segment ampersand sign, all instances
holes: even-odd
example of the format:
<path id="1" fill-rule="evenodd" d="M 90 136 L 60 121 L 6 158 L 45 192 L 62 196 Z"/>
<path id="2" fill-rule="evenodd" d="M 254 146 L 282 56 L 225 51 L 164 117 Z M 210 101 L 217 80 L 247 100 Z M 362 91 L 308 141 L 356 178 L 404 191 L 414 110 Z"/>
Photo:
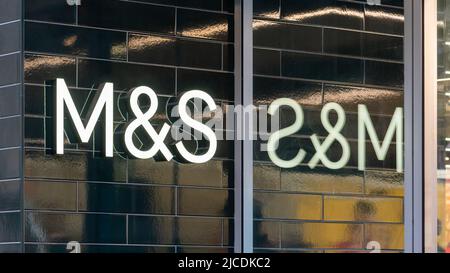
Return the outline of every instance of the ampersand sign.
<path id="1" fill-rule="evenodd" d="M 155 156 L 160 151 L 168 162 L 174 157 L 165 144 L 164 141 L 170 130 L 170 126 L 165 122 L 159 134 L 154 129 L 149 120 L 156 114 L 158 107 L 158 98 L 155 92 L 150 87 L 141 86 L 130 91 L 129 96 L 129 106 L 136 119 L 129 124 L 125 132 L 125 144 L 128 151 L 135 157 L 141 159 L 149 159 Z M 155 142 L 149 150 L 143 151 L 136 147 L 133 142 L 133 134 L 141 125 L 152 139 Z M 142 95 L 148 96 L 150 100 L 150 107 L 144 114 L 139 106 L 139 97 Z"/>
<path id="2" fill-rule="evenodd" d="M 329 135 L 322 144 L 316 134 L 312 135 L 311 139 L 315 149 L 316 149 L 316 153 L 310 161 L 308 166 L 312 169 L 314 169 L 320 161 L 329 169 L 339 169 L 344 167 L 348 162 L 350 158 L 350 147 L 348 142 L 342 134 L 340 133 L 344 127 L 346 122 L 346 117 L 344 109 L 340 105 L 336 103 L 327 103 L 323 108 L 321 114 L 321 121 L 324 127 L 328 131 Z M 327 157 L 326 152 L 336 140 L 342 147 L 342 155 L 339 161 L 333 162 Z M 331 111 L 335 111 L 337 114 L 337 122 L 334 127 L 330 122 L 330 118 L 329 116 Z"/>

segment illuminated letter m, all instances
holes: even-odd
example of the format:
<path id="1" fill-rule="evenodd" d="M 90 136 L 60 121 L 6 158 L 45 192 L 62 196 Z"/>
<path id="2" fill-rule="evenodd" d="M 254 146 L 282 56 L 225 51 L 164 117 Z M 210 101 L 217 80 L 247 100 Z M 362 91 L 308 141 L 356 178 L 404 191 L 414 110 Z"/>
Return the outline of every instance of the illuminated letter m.
<path id="1" fill-rule="evenodd" d="M 97 123 L 103 110 L 105 110 L 104 129 L 104 152 L 106 157 L 113 157 L 113 136 L 114 132 L 113 115 L 114 99 L 113 84 L 109 83 L 103 84 L 99 89 L 95 96 L 93 103 L 91 105 L 87 114 L 87 125 L 85 126 L 78 112 L 64 79 L 56 79 L 56 94 L 54 94 L 55 103 L 54 107 L 56 107 L 55 116 L 55 125 L 56 133 L 55 138 L 56 154 L 64 154 L 64 138 L 65 106 L 66 106 L 81 143 L 88 143 L 93 133 Z"/>
<path id="2" fill-rule="evenodd" d="M 394 114 L 390 124 L 387 130 L 386 136 L 381 145 L 367 108 L 365 105 L 358 105 L 358 170 L 365 170 L 366 164 L 366 129 L 368 133 L 376 155 L 378 160 L 382 161 L 386 159 L 387 154 L 395 133 L 396 137 L 396 166 L 397 172 L 401 173 L 403 170 L 403 108 L 397 108 Z"/>

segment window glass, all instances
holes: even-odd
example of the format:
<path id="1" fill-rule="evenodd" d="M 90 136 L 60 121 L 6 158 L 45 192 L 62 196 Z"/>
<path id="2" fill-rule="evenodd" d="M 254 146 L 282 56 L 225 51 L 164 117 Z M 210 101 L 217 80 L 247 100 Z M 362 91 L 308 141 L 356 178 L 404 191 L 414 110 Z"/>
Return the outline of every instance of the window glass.
<path id="1" fill-rule="evenodd" d="M 278 128 L 272 121 L 270 131 L 259 125 L 259 135 L 254 147 L 254 244 L 256 252 L 401 252 L 404 246 L 403 205 L 404 190 L 402 141 L 404 68 L 403 61 L 404 31 L 403 1 L 369 1 L 317 0 L 313 1 L 281 0 L 254 1 L 254 104 L 260 106 L 260 122 L 267 114 L 267 106 L 273 104 L 271 114 L 277 113 Z M 289 128 L 281 138 L 276 129 Z"/>
<path id="2" fill-rule="evenodd" d="M 450 22 L 450 1 L 444 0 L 439 0 L 437 6 L 437 17 L 438 21 L 437 28 L 437 59 L 438 63 L 437 72 L 438 77 L 437 88 L 437 127 L 438 131 L 437 148 L 437 168 L 438 172 L 437 195 L 437 214 L 438 218 L 437 227 L 437 252 L 448 252 L 450 245 L 450 220 L 449 216 L 450 206 L 448 199 L 450 192 L 448 176 L 449 160 L 449 140 L 450 142 L 449 133 L 449 95 L 450 85 L 449 76 L 450 72 L 449 59 L 450 54 L 449 46 L 450 34 L 448 26 Z"/>

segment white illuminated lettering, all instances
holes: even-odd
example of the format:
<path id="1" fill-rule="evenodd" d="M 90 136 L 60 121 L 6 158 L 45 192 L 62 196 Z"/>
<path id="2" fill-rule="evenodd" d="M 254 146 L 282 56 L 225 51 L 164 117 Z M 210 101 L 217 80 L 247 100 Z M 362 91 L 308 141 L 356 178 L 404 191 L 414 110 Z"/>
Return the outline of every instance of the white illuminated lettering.
<path id="1" fill-rule="evenodd" d="M 316 153 L 309 163 L 309 168 L 314 169 L 320 161 L 329 169 L 339 169 L 344 167 L 348 162 L 350 158 L 350 147 L 348 142 L 345 138 L 340 132 L 344 127 L 346 122 L 346 115 L 344 110 L 339 104 L 335 103 L 328 103 L 323 107 L 321 114 L 321 121 L 324 127 L 328 131 L 329 135 L 321 145 L 319 138 L 315 134 L 311 136 L 312 143 L 316 150 Z M 340 160 L 336 162 L 333 162 L 329 160 L 326 154 L 327 150 L 330 148 L 334 141 L 338 141 L 342 148 L 342 155 Z M 331 111 L 335 111 L 337 114 L 337 122 L 335 126 L 331 126 L 329 115 Z"/>
<path id="2" fill-rule="evenodd" d="M 304 159 L 307 153 L 302 149 L 300 149 L 297 155 L 293 159 L 289 160 L 284 160 L 279 157 L 276 152 L 279 145 L 279 140 L 286 137 L 294 134 L 299 131 L 302 127 L 304 122 L 304 115 L 302 107 L 294 100 L 286 98 L 282 98 L 274 101 L 270 106 L 268 112 L 271 115 L 275 115 L 278 110 L 283 106 L 287 106 L 293 109 L 295 113 L 296 118 L 295 123 L 288 127 L 275 132 L 270 135 L 267 146 L 268 155 L 274 164 L 282 168 L 292 168 L 298 166 Z"/>
<path id="3" fill-rule="evenodd" d="M 232 116 L 227 118 L 227 127 L 230 123 L 232 128 L 223 128 L 223 112 L 216 104 L 213 98 L 202 90 L 193 90 L 180 95 L 177 107 L 175 104 L 176 98 L 172 98 L 166 102 L 166 111 L 173 106 L 171 117 L 167 116 L 170 124 L 164 122 L 158 134 L 150 121 L 157 113 L 159 104 L 156 92 L 147 86 L 140 86 L 129 91 L 127 96 L 129 112 L 121 112 L 123 118 L 131 118 L 125 127 L 123 137 L 126 153 L 135 158 L 160 160 L 160 153 L 168 162 L 174 158 L 173 152 L 184 162 L 201 164 L 207 162 L 213 158 L 217 150 L 218 140 L 224 133 L 236 141 L 244 139 L 254 140 L 257 136 L 262 142 L 267 139 L 267 145 L 263 143 L 260 151 L 267 151 L 270 159 L 276 166 L 283 168 L 293 168 L 302 164 L 308 154 L 300 147 L 292 159 L 281 158 L 279 149 L 280 141 L 299 132 L 304 124 L 305 118 L 302 106 L 293 99 L 279 98 L 269 105 L 266 115 L 263 108 L 259 108 L 263 124 L 256 125 L 251 122 L 241 122 L 245 116 L 252 121 L 256 115 L 255 107 L 251 105 L 245 107 L 236 105 Z M 88 111 L 85 120 L 81 119 L 82 112 L 78 112 L 64 79 L 57 79 L 54 95 L 55 111 L 47 110 L 55 116 L 55 149 L 57 154 L 64 154 L 65 126 L 65 116 L 66 108 L 81 144 L 89 142 L 100 119 L 100 115 L 104 112 L 104 153 L 106 157 L 113 157 L 114 149 L 114 92 L 112 83 L 106 83 L 100 86 Z M 346 123 L 346 113 L 342 106 L 336 103 L 326 103 L 321 112 L 321 123 L 329 135 L 325 136 L 314 134 L 310 136 L 315 152 L 307 164 L 313 170 L 320 164 L 329 169 L 335 170 L 345 168 L 350 159 L 351 149 L 349 142 L 342 133 Z M 396 134 L 396 168 L 398 172 L 403 172 L 403 108 L 397 108 L 391 120 L 384 139 L 380 141 L 366 105 L 358 105 L 358 169 L 362 171 L 366 169 L 367 145 L 371 143 L 378 160 L 385 161 Z M 295 112 L 295 120 L 292 125 L 279 130 L 279 115 L 281 107 L 288 107 Z M 328 158 L 328 151 L 334 144 L 341 145 L 343 154 L 334 162 Z M 153 143 L 150 148 L 144 143 L 134 144 L 141 137 L 135 132 L 141 128 L 140 132 L 147 133 Z M 142 95 L 150 99 L 150 105 L 145 112 L 140 108 L 139 101 Z M 203 137 L 210 143 L 205 152 L 199 152 L 199 144 Z M 332 111 L 337 118 L 335 124 L 332 123 Z M 195 107 L 193 115 L 189 112 L 191 105 Z M 171 139 L 166 141 L 172 127 Z M 267 133 L 269 122 L 272 134 Z M 267 114 L 273 117 L 271 121 L 267 120 Z M 194 136 L 194 145 L 190 145 L 192 136 Z M 247 135 L 241 134 L 246 131 L 253 132 Z M 210 119 L 204 125 L 203 121 L 206 118 Z M 246 130 L 246 126 L 251 126 L 251 130 Z M 253 131 L 257 127 L 259 135 Z"/>
<path id="4" fill-rule="evenodd" d="M 217 148 L 217 138 L 213 130 L 207 126 L 196 120 L 190 117 L 187 111 L 187 107 L 188 103 L 191 99 L 198 98 L 204 101 L 207 105 L 211 111 L 215 111 L 217 107 L 212 97 L 206 93 L 202 91 L 198 90 L 193 90 L 185 93 L 181 96 L 179 103 L 179 113 L 180 117 L 185 124 L 193 129 L 203 133 L 210 144 L 208 149 L 206 153 L 202 155 L 195 155 L 189 152 L 185 147 L 182 141 L 178 142 L 176 145 L 177 148 L 182 157 L 188 161 L 194 163 L 204 163 L 212 159 L 216 152 Z"/>
<path id="5" fill-rule="evenodd" d="M 396 133 L 396 158 L 397 172 L 402 172 L 403 170 L 403 112 L 402 108 L 397 108 L 394 114 L 384 139 L 381 145 L 367 108 L 365 105 L 359 105 L 358 108 L 358 166 L 359 170 L 365 170 L 366 166 L 366 128 L 374 148 L 377 158 L 381 161 L 385 160 L 389 147 Z"/>
<path id="6" fill-rule="evenodd" d="M 160 150 L 168 162 L 173 158 L 172 154 L 164 143 L 164 139 L 165 139 L 170 130 L 170 126 L 165 123 L 162 128 L 161 132 L 158 134 L 150 123 L 149 120 L 156 114 L 158 107 L 158 99 L 156 93 L 149 87 L 142 86 L 134 89 L 129 92 L 129 103 L 130 109 L 136 117 L 136 119 L 130 123 L 125 132 L 124 141 L 125 139 L 125 145 L 130 154 L 139 159 L 149 159 L 155 156 Z M 141 125 L 153 140 L 154 144 L 148 151 L 142 151 L 136 147 L 133 142 L 133 137 L 134 133 Z M 145 114 L 143 113 L 139 106 L 139 97 L 142 95 L 146 95 L 150 100 L 150 107 Z"/>
<path id="7" fill-rule="evenodd" d="M 88 121 L 86 127 L 85 127 L 74 103 L 64 79 L 56 79 L 56 92 L 55 96 L 56 108 L 55 118 L 56 126 L 56 154 L 64 154 L 64 106 L 66 106 L 69 114 L 72 119 L 75 129 L 80 139 L 81 143 L 88 143 L 91 137 L 102 112 L 104 110 L 105 114 L 104 129 L 105 129 L 104 136 L 104 152 L 106 157 L 113 157 L 113 137 L 114 133 L 113 124 L 113 112 L 114 102 L 113 83 L 106 83 L 100 87 L 88 112 Z"/>

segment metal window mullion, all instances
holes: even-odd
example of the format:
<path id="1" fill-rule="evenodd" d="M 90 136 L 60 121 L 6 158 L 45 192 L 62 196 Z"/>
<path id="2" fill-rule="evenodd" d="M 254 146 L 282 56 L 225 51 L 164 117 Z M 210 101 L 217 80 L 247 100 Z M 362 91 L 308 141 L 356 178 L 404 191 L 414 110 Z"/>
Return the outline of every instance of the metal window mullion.
<path id="1" fill-rule="evenodd" d="M 413 75 L 414 97 L 413 101 L 414 117 L 414 127 L 413 134 L 415 139 L 413 148 L 414 154 L 414 161 L 413 172 L 414 182 L 413 186 L 414 190 L 413 201 L 413 224 L 414 228 L 413 235 L 413 252 L 418 253 L 423 252 L 424 243 L 423 232 L 423 206 L 424 202 L 423 194 L 424 190 L 423 175 L 423 159 L 424 152 L 423 148 L 424 142 L 423 134 L 424 134 L 423 122 L 424 118 L 423 91 L 423 1 L 409 0 L 408 1 L 414 2 L 414 22 L 412 30 L 414 34 L 413 42 L 414 46 L 413 57 L 414 62 L 413 65 L 414 71 Z"/>
<path id="2" fill-rule="evenodd" d="M 424 147 L 423 160 L 423 208 L 424 212 L 423 217 L 423 251 L 433 253 L 437 252 L 438 238 L 438 229 L 437 225 L 438 221 L 438 204 L 437 200 L 438 196 L 437 190 L 438 182 L 437 172 L 438 168 L 437 156 L 438 152 L 437 142 L 438 130 L 437 82 L 438 78 L 437 74 L 438 62 L 438 48 L 437 43 L 438 39 L 437 32 L 437 0 L 426 0 L 423 4 L 423 35 L 422 39 L 423 43 L 423 106 L 424 111 L 423 120 Z"/>
<path id="3" fill-rule="evenodd" d="M 424 114 L 423 101 L 423 5 L 422 1 L 410 0 L 405 0 L 405 38 L 404 42 L 405 62 L 405 90 L 404 95 L 405 125 L 405 170 L 404 183 L 405 187 L 404 210 L 404 243 L 404 248 L 406 253 L 419 253 L 423 252 L 423 207 L 424 203 L 423 194 L 423 165 L 424 167 L 423 152 L 424 143 L 423 138 L 423 116 Z"/>
<path id="4" fill-rule="evenodd" d="M 242 128 L 235 127 L 235 168 L 235 205 L 234 244 L 235 252 L 253 253 L 253 141 L 249 138 L 252 134 L 253 128 L 250 126 L 245 126 L 248 122 L 245 115 L 236 115 L 241 121 L 234 124 L 242 124 Z M 253 32 L 252 28 L 253 12 L 253 1 L 239 0 L 235 0 L 235 18 L 234 22 L 235 44 L 235 106 L 241 105 L 245 108 L 253 104 Z M 244 136 L 243 140 L 240 140 L 239 135 Z M 244 130 L 239 133 L 239 129 Z"/>

